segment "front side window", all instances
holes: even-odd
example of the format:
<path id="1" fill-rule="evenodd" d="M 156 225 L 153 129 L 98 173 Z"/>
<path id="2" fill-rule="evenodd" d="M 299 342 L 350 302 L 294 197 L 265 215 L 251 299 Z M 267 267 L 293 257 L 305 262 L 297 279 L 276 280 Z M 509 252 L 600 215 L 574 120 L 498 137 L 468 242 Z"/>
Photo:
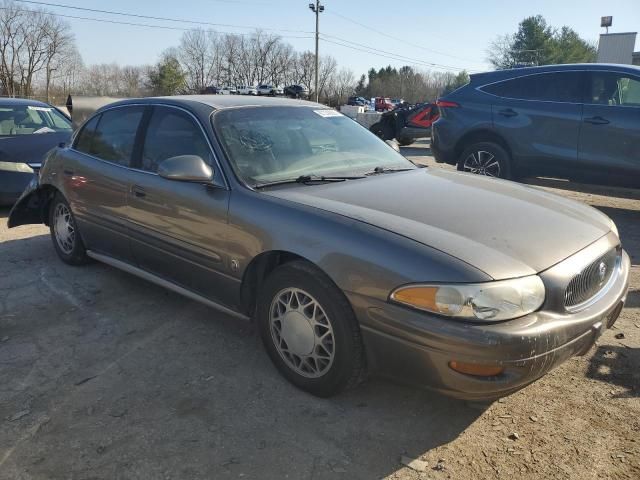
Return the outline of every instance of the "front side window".
<path id="1" fill-rule="evenodd" d="M 13 105 L 9 106 L 0 106 L 0 135 L 5 136 L 10 136 L 64 132 L 71 133 L 72 128 L 71 123 L 68 119 L 53 107 L 33 105 Z"/>
<path id="2" fill-rule="evenodd" d="M 100 117 L 91 139 L 91 142 L 87 153 L 104 160 L 126 166 L 130 165 L 133 150 L 137 131 L 145 108 L 137 105 L 136 107 L 121 107 L 105 111 Z"/>
<path id="3" fill-rule="evenodd" d="M 529 75 L 508 80 L 483 87 L 482 90 L 500 97 L 524 100 L 582 103 L 583 79 L 583 72 L 554 72 L 548 73 Z"/>
<path id="4" fill-rule="evenodd" d="M 588 93 L 587 103 L 613 106 L 617 105 L 632 106 L 640 106 L 640 79 L 629 75 L 611 72 L 592 72 Z"/>
<path id="5" fill-rule="evenodd" d="M 141 168 L 146 171 L 156 172 L 160 163 L 169 158 L 184 155 L 197 155 L 207 162 L 210 160 L 210 149 L 201 129 L 188 114 L 178 109 L 167 107 L 154 107 L 150 122 L 147 131 L 142 154 L 142 163 Z"/>
<path id="6" fill-rule="evenodd" d="M 213 115 L 214 128 L 219 136 L 236 174 L 249 185 L 255 185 L 294 179 L 304 175 L 331 176 L 357 176 L 381 166 L 385 169 L 414 168 L 413 164 L 391 148 L 373 134 L 349 118 L 333 110 L 310 107 L 246 107 L 221 111 Z"/>

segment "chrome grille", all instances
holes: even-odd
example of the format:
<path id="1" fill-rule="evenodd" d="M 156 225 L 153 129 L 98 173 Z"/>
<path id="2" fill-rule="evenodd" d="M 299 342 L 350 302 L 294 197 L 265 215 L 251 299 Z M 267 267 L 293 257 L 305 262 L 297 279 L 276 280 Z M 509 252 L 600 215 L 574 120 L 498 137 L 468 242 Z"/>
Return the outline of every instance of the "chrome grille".
<path id="1" fill-rule="evenodd" d="M 572 278 L 565 291 L 565 307 L 574 307 L 588 301 L 600 292 L 604 288 L 615 271 L 618 254 L 617 249 L 613 249 L 608 252 L 593 262 Z"/>

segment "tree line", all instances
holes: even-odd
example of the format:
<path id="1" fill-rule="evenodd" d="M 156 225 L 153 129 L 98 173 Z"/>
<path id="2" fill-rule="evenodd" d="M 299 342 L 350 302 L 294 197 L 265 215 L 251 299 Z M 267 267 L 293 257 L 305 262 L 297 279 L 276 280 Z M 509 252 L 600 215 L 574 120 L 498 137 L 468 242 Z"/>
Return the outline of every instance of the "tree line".
<path id="1" fill-rule="evenodd" d="M 220 33 L 212 30 L 194 29 L 185 32 L 177 45 L 164 51 L 156 63 L 144 65 L 95 64 L 85 65 L 78 51 L 70 24 L 47 10 L 18 5 L 10 0 L 0 0 L 0 88 L 4 96 L 36 97 L 52 103 L 62 104 L 69 93 L 123 97 L 201 93 L 209 86 L 272 84 L 278 86 L 302 84 L 313 94 L 315 61 L 312 51 L 297 51 L 279 36 L 258 30 L 248 34 Z M 458 73 L 419 70 L 409 66 L 372 69 L 358 79 L 350 69 L 339 66 L 334 56 L 324 55 L 319 58 L 319 96 L 321 102 L 334 106 L 343 104 L 351 94 L 367 97 L 382 96 L 403 99 L 411 103 L 429 101 L 468 82 L 470 78 L 465 70 Z M 567 63 L 577 61 L 593 61 L 596 49 L 569 28 L 554 29 L 540 16 L 523 19 L 516 34 L 498 38 L 489 50 L 489 61 L 497 68 L 508 68 L 521 64 Z"/>

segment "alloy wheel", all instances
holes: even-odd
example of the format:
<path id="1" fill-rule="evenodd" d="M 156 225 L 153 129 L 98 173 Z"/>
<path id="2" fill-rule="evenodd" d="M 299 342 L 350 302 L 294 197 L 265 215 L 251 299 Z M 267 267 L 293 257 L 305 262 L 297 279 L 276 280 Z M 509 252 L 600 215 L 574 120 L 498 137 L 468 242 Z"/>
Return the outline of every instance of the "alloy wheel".
<path id="1" fill-rule="evenodd" d="M 62 252 L 68 255 L 73 251 L 75 243 L 75 225 L 69 208 L 64 203 L 58 203 L 55 208 L 54 215 L 54 230 L 56 241 Z"/>
<path id="2" fill-rule="evenodd" d="M 330 368 L 333 363 L 335 355 L 334 333 L 330 320 L 322 307 L 316 299 L 306 291 L 296 288 L 286 288 L 276 294 L 271 304 L 269 323 L 272 338 L 277 351 L 286 364 L 294 371 L 300 375 L 309 378 L 317 378 L 323 376 Z"/>
<path id="3" fill-rule="evenodd" d="M 495 155 L 487 151 L 479 150 L 468 155 L 463 162 L 463 171 L 486 176 L 493 177 L 501 177 L 501 168 L 498 160 Z"/>

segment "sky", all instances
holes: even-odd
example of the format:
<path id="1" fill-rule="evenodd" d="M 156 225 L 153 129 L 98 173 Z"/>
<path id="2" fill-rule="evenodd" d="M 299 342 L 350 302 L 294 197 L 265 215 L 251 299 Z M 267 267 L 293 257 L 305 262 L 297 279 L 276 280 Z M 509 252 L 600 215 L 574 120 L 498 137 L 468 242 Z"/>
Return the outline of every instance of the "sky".
<path id="1" fill-rule="evenodd" d="M 320 40 L 320 53 L 333 55 L 341 67 L 349 68 L 358 76 L 372 67 L 412 65 L 419 69 L 429 69 L 457 71 L 461 69 L 480 71 L 491 68 L 486 60 L 488 47 L 497 36 L 515 32 L 520 21 L 529 15 L 542 14 L 550 25 L 557 27 L 568 25 L 582 37 L 595 43 L 604 29 L 600 28 L 600 16 L 613 15 L 612 32 L 640 31 L 640 0 L 504 0 L 456 0 L 452 1 L 410 0 L 324 0 L 325 11 L 320 16 L 320 30 L 329 40 L 343 45 Z M 297 50 L 314 50 L 315 17 L 308 7 L 308 0 L 44 0 L 48 3 L 231 25 L 235 27 L 210 27 L 222 32 L 250 33 L 253 28 L 237 28 L 243 26 L 272 29 Z M 164 49 L 178 44 L 182 31 L 121 25 L 67 18 L 76 37 L 78 47 L 85 63 L 151 64 L 156 62 Z M 167 26 L 188 29 L 198 25 L 79 11 L 55 6 L 46 6 L 49 11 L 61 14 Z M 377 53 L 365 52 L 363 47 L 374 49 Z M 640 51 L 640 34 L 635 49 Z M 399 55 L 407 60 L 387 58 Z"/>

